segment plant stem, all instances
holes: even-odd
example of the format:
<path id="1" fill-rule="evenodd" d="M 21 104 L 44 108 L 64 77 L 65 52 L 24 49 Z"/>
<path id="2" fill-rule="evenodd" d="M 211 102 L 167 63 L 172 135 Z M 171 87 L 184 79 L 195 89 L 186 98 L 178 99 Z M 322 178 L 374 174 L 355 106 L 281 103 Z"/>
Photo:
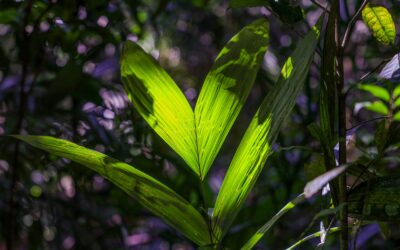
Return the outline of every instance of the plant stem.
<path id="1" fill-rule="evenodd" d="M 339 166 L 347 163 L 347 157 L 346 153 L 347 149 L 346 142 L 346 105 L 345 94 L 343 91 L 343 83 L 338 86 L 339 100 L 338 98 L 339 112 L 339 127 L 338 125 L 339 131 Z M 347 218 L 348 214 L 347 204 L 342 208 L 340 215 L 341 229 L 342 227 L 341 234 L 341 239 L 340 244 L 342 250 L 348 250 L 348 222 Z M 347 188 L 346 175 L 345 173 L 339 177 L 339 200 L 340 204 L 346 204 L 347 202 Z"/>
<path id="2" fill-rule="evenodd" d="M 29 0 L 26 5 L 22 28 L 20 33 L 22 46 L 21 47 L 21 56 L 22 66 L 21 77 L 19 83 L 19 104 L 17 122 L 13 132 L 15 134 L 19 134 L 22 128 L 26 110 L 27 96 L 25 92 L 25 88 L 28 71 L 28 66 L 30 58 L 29 40 L 30 40 L 29 35 L 25 29 L 28 24 L 33 2 L 33 0 Z M 20 157 L 20 144 L 18 140 L 15 144 L 12 163 L 13 168 L 11 170 L 11 181 L 9 193 L 8 208 L 7 218 L 6 218 L 8 226 L 6 241 L 6 246 L 8 250 L 12 250 L 17 247 L 13 244 L 16 243 L 18 233 L 17 224 L 17 214 L 18 208 L 17 193 L 18 171 L 20 163 L 19 159 Z"/>
<path id="3" fill-rule="evenodd" d="M 349 22 L 344 35 L 341 46 L 343 48 L 345 48 L 347 44 L 349 38 L 352 30 L 357 19 L 361 13 L 363 8 L 366 6 L 369 1 L 370 0 L 364 0 L 360 7 Z"/>
<path id="4" fill-rule="evenodd" d="M 346 133 L 347 130 L 346 125 L 346 93 L 344 90 L 343 65 L 343 48 L 339 46 L 338 50 L 338 54 L 337 58 L 338 62 L 337 67 L 337 76 L 338 110 L 338 124 L 339 146 L 339 165 L 346 164 L 347 160 L 347 156 Z M 346 173 L 345 173 L 339 177 L 339 204 L 346 204 L 342 209 L 340 213 L 341 232 L 340 243 L 340 248 L 343 250 L 348 250 L 348 222 L 347 193 L 347 186 Z"/>
<path id="5" fill-rule="evenodd" d="M 324 6 L 316 0 L 311 0 L 312 4 L 313 3 L 318 7 L 324 11 L 328 13 L 330 12 L 327 6 Z"/>
<path id="6" fill-rule="evenodd" d="M 347 156 L 346 135 L 347 128 L 346 127 L 346 93 L 344 90 L 343 63 L 343 58 L 344 50 L 348 42 L 352 30 L 357 19 L 361 13 L 363 8 L 368 4 L 368 0 L 364 0 L 363 2 L 352 18 L 348 24 L 341 43 L 337 51 L 337 82 L 338 104 L 338 117 L 339 153 L 339 165 L 346 164 L 347 160 Z M 340 216 L 341 229 L 340 246 L 342 250 L 348 250 L 348 210 L 347 205 L 345 205 L 341 211 Z M 346 174 L 339 176 L 339 200 L 340 204 L 346 204 L 347 202 L 347 185 Z"/>
<path id="7" fill-rule="evenodd" d="M 206 180 L 200 180 L 200 190 L 202 198 L 203 206 L 205 211 L 204 212 L 206 217 L 208 228 L 210 239 L 211 239 L 211 243 L 214 244 L 213 232 L 212 227 L 212 217 L 209 215 L 208 210 L 209 206 L 206 194 L 206 184 L 207 184 Z"/>

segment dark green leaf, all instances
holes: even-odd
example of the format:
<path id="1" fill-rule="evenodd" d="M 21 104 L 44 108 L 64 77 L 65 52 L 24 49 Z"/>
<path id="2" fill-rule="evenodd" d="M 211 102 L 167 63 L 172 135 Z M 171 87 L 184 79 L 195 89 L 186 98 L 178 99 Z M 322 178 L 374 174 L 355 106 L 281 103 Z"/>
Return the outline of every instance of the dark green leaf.
<path id="1" fill-rule="evenodd" d="M 353 217 L 365 220 L 390 221 L 400 221 L 400 177 L 381 177 L 361 184 L 350 191 L 348 197 L 348 208 L 349 214 Z"/>

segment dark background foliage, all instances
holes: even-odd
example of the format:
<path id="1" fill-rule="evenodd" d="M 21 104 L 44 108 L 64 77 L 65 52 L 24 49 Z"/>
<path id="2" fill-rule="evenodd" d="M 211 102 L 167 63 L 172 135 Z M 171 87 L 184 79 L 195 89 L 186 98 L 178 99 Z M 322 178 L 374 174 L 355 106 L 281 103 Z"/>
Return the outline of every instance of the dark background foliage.
<path id="1" fill-rule="evenodd" d="M 229 162 L 252 116 L 279 73 L 285 59 L 295 47 L 297 41 L 317 19 L 323 10 L 306 0 L 300 2 L 306 17 L 305 21 L 291 25 L 283 22 L 265 8 L 230 9 L 227 1 L 219 0 L 145 0 L 75 1 L 3 0 L 0 4 L 0 135 L 19 134 L 50 135 L 70 140 L 132 164 L 167 184 L 195 205 L 200 203 L 199 189 L 191 173 L 183 166 L 184 162 L 156 135 L 132 108 L 121 86 L 119 71 L 119 56 L 123 42 L 127 39 L 137 41 L 156 58 L 178 83 L 190 102 L 194 104 L 202 82 L 218 52 L 233 34 L 254 19 L 264 16 L 270 20 L 271 43 L 251 94 L 215 163 L 208 180 L 210 194 L 216 195 Z M 3 136 L 0 140 L 0 249 L 5 249 L 5 241 L 13 236 L 10 226 L 15 225 L 18 233 L 14 237 L 17 249 L 194 249 L 193 245 L 176 232 L 98 175 L 64 159 L 57 158 Z M 307 129 L 308 125 L 318 120 L 319 78 L 320 58 L 317 54 L 304 90 L 278 139 L 273 156 L 267 162 L 268 170 L 264 171 L 224 243 L 228 247 L 234 249 L 241 245 L 289 200 L 301 192 L 308 178 L 305 166 L 319 161 L 318 144 Z M 393 56 L 395 49 L 377 44 L 362 21 L 357 22 L 344 58 L 345 78 L 348 87 L 385 60 Z M 313 224 L 304 232 L 315 214 L 326 206 L 326 198 L 316 198 L 301 205 L 284 217 L 259 245 L 263 249 L 282 249 L 299 239 L 303 232 L 308 234 L 319 230 L 319 222 Z M 383 246 L 387 249 L 396 246 L 396 234 L 388 241 L 383 240 L 377 224 L 372 224 L 359 232 L 359 245 L 365 250 Z M 373 98 L 353 88 L 348 94 L 349 126 L 373 118 L 375 114 L 365 110 L 354 111 L 357 103 Z M 350 146 L 350 157 L 359 157 L 361 150 L 368 156 L 377 122 L 370 122 L 353 135 L 359 145 Z M 342 29 L 361 1 L 342 1 L 347 8 L 341 10 Z M 400 12 L 398 1 L 378 1 L 390 9 L 395 21 L 399 20 Z M 398 158 L 390 162 L 390 173 L 398 173 Z M 337 237 L 333 236 L 328 239 L 327 248 L 336 246 Z M 303 247 L 313 248 L 315 241 Z"/>

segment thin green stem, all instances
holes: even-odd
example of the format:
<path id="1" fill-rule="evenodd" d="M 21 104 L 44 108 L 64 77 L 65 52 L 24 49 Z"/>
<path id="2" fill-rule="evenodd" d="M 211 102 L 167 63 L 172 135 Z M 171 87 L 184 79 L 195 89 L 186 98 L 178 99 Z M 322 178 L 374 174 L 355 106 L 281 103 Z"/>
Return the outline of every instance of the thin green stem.
<path id="1" fill-rule="evenodd" d="M 212 215 L 211 217 L 208 210 L 209 206 L 208 201 L 206 194 L 206 187 L 207 183 L 206 180 L 200 180 L 200 192 L 201 194 L 205 217 L 205 218 L 207 221 L 208 228 L 209 234 L 210 239 L 212 244 L 214 244 L 214 236 L 212 226 Z"/>

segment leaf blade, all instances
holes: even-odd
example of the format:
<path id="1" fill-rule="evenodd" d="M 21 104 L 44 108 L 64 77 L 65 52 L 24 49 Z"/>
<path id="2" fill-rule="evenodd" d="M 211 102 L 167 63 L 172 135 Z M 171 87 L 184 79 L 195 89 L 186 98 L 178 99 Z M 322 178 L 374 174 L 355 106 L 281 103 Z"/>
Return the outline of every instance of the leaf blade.
<path id="1" fill-rule="evenodd" d="M 270 146 L 274 141 L 284 120 L 288 115 L 295 104 L 296 98 L 302 88 L 318 42 L 319 34 L 318 30 L 313 29 L 309 33 L 300 43 L 295 50 L 291 58 L 293 69 L 289 75 L 286 74 L 287 80 L 282 75 L 279 79 L 278 82 L 264 100 L 249 126 L 236 152 L 225 177 L 215 205 L 213 217 L 213 229 L 218 241 L 225 234 L 243 204 L 259 175 L 266 160 L 271 153 Z"/>
<path id="2" fill-rule="evenodd" d="M 176 152 L 180 155 L 194 172 L 198 175 L 200 172 L 197 158 L 196 145 L 196 139 L 194 135 L 195 128 L 193 111 L 182 92 L 172 79 L 156 61 L 139 46 L 131 41 L 125 42 L 121 60 L 121 75 L 123 84 L 130 100 L 141 115 L 164 141 Z"/>
<path id="3" fill-rule="evenodd" d="M 232 38 L 218 56 L 212 68 L 206 78 L 202 88 L 194 111 L 196 124 L 196 135 L 199 158 L 199 162 L 201 169 L 201 179 L 205 177 L 221 147 L 226 137 L 243 106 L 249 94 L 254 82 L 268 44 L 268 22 L 264 19 L 259 19 L 244 28 Z"/>
<path id="4" fill-rule="evenodd" d="M 321 175 L 308 182 L 304 188 L 304 194 L 307 199 L 309 199 L 327 184 L 332 180 L 344 172 L 347 168 L 347 166 L 340 166 L 342 167 L 337 167 L 332 169 Z"/>
<path id="5" fill-rule="evenodd" d="M 387 115 L 389 114 L 389 110 L 388 108 L 382 101 L 378 100 L 371 103 L 370 102 L 365 105 L 365 108 L 369 110 L 383 115 Z"/>
<path id="6" fill-rule="evenodd" d="M 364 21 L 373 33 L 373 35 L 377 40 L 383 44 L 388 45 L 394 45 L 395 42 L 396 30 L 392 17 L 388 10 L 382 6 L 372 6 L 369 4 L 367 4 L 362 11 L 362 16 Z"/>
<path id="7" fill-rule="evenodd" d="M 85 166 L 102 175 L 135 199 L 146 208 L 163 219 L 170 225 L 181 232 L 190 239 L 200 245 L 206 245 L 210 243 L 207 224 L 200 214 L 184 199 L 172 190 L 152 177 L 127 164 L 114 159 L 103 154 L 83 147 L 68 141 L 47 136 L 18 135 L 14 137 L 36 147 L 58 156 L 66 158 Z"/>
<path id="8" fill-rule="evenodd" d="M 371 84 L 360 84 L 359 87 L 359 89 L 369 92 L 369 93 L 378 98 L 387 102 L 389 102 L 391 98 L 390 95 L 389 91 L 383 87 L 377 85 Z"/>
<path id="9" fill-rule="evenodd" d="M 391 221 L 400 221 L 400 188 L 399 190 L 400 179 L 395 176 L 387 176 L 383 177 L 379 177 L 362 183 L 351 190 L 348 195 L 348 207 L 349 215 L 354 218 L 360 218 L 364 220 Z"/>

